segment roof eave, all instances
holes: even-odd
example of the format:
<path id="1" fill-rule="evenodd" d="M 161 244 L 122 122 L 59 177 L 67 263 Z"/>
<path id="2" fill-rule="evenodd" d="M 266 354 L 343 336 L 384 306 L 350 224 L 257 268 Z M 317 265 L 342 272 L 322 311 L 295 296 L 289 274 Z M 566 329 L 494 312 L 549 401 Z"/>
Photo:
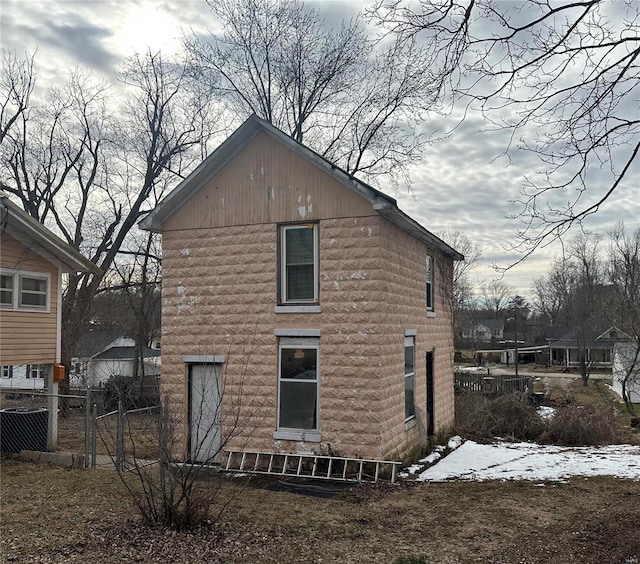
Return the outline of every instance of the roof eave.
<path id="1" fill-rule="evenodd" d="M 95 274 L 102 274 L 101 269 L 63 241 L 50 231 L 42 224 L 30 216 L 10 200 L 4 193 L 0 192 L 0 200 L 7 210 L 9 216 L 6 226 L 7 231 L 13 235 L 24 244 L 33 241 L 38 243 L 43 247 L 35 252 L 49 255 L 48 259 L 54 258 L 62 264 L 67 272 L 91 272 Z"/>
<path id="2" fill-rule="evenodd" d="M 391 222 L 418 239 L 424 242 L 430 247 L 441 252 L 450 257 L 455 261 L 460 261 L 464 260 L 464 255 L 455 250 L 438 237 L 423 227 L 417 222 L 399 209 L 398 207 L 380 199 L 375 201 L 373 206 L 374 210 Z"/>

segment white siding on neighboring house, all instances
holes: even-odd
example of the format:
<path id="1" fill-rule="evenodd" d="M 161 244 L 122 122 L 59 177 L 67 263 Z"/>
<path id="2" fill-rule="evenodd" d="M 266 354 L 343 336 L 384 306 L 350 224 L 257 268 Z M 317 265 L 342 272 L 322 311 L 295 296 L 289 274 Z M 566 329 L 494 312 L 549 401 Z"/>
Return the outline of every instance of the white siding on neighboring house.
<path id="1" fill-rule="evenodd" d="M 638 344 L 631 342 L 621 342 L 615 344 L 613 353 L 612 380 L 612 388 L 618 395 L 622 396 L 623 381 L 635 361 L 631 375 L 627 382 L 627 392 L 632 403 L 640 403 L 640 357 L 637 353 Z"/>
<path id="2" fill-rule="evenodd" d="M 48 367 L 44 365 L 26 365 L 3 365 L 0 369 L 0 389 L 31 390 L 41 390 L 45 388 L 45 383 Z"/>

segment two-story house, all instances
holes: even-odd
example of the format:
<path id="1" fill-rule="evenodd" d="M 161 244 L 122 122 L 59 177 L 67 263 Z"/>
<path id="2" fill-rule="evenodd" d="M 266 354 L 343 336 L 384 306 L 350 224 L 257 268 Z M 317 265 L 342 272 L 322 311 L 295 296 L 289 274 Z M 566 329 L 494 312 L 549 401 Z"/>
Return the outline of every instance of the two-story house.
<path id="1" fill-rule="evenodd" d="M 49 448 L 55 447 L 57 408 L 55 394 L 57 386 L 54 381 L 54 364 L 60 362 L 61 346 L 61 312 L 64 273 L 89 272 L 100 272 L 97 266 L 90 262 L 11 201 L 4 193 L 0 192 L 0 389 L 27 390 L 38 390 L 46 387 L 50 394 Z"/>
<path id="2" fill-rule="evenodd" d="M 504 337 L 504 322 L 500 319 L 484 319 L 476 322 L 469 322 L 464 325 L 462 332 L 462 338 L 477 342 L 486 343 L 503 339 Z"/>
<path id="3" fill-rule="evenodd" d="M 464 257 L 400 210 L 395 200 L 352 176 L 256 116 L 249 118 L 141 223 L 143 228 L 163 233 L 162 358 L 161 388 L 176 412 L 189 416 L 184 458 L 203 461 L 222 447 L 280 453 L 311 452 L 370 458 L 399 456 L 438 432 L 447 430 L 454 421 L 452 295 L 453 261 Z"/>

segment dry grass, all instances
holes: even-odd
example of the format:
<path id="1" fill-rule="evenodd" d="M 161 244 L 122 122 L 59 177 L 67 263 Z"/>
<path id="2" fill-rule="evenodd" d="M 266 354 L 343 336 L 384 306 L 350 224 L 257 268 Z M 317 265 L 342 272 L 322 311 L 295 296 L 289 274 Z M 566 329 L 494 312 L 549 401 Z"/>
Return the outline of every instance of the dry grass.
<path id="1" fill-rule="evenodd" d="M 527 482 L 447 483 L 360 488 L 332 499 L 318 499 L 251 486 L 232 504 L 218 529 L 186 534 L 142 527 L 131 508 L 115 472 L 103 470 L 68 470 L 16 461 L 2 461 L 0 557 L 3 562 L 231 562 L 370 562 L 393 563 L 397 558 L 422 557 L 431 564 L 446 562 L 609 563 L 637 562 L 640 557 L 640 538 L 636 533 L 640 515 L 640 482 L 606 478 L 573 480 L 565 484 L 546 484 L 543 488 Z M 225 485 L 223 491 L 233 496 L 235 491 Z"/>

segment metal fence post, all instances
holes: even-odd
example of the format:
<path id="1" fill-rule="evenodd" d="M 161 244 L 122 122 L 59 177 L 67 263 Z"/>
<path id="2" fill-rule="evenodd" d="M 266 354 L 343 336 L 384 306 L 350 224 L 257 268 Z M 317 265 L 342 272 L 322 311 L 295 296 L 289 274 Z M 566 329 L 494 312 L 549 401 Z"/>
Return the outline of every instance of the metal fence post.
<path id="1" fill-rule="evenodd" d="M 119 401 L 118 404 L 117 423 L 116 444 L 116 469 L 121 472 L 123 468 L 124 456 L 124 414 L 122 401 Z"/>
<path id="2" fill-rule="evenodd" d="M 91 458 L 91 467 L 96 468 L 97 450 L 97 405 L 98 404 L 94 403 L 92 413 L 92 425 Z"/>
<path id="3" fill-rule="evenodd" d="M 87 387 L 85 397 L 85 430 L 84 453 L 84 466 L 85 468 L 89 467 L 90 437 L 90 395 L 90 388 Z"/>

